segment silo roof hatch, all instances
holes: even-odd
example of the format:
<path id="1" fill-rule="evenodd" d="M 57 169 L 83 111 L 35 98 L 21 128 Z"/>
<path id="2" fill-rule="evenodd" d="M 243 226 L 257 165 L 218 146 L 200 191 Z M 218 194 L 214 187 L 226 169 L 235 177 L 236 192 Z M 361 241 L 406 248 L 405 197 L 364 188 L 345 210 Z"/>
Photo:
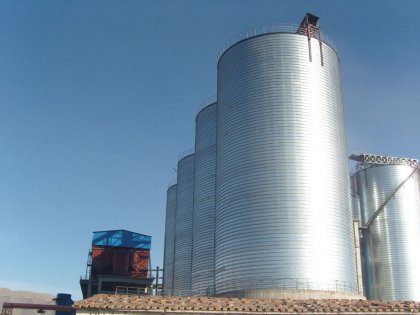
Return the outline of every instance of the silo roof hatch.
<path id="1" fill-rule="evenodd" d="M 318 26 L 319 17 L 316 16 L 312 14 L 308 13 L 307 13 L 303 19 L 300 25 L 300 27 L 306 27 L 307 23 L 308 24 L 312 26 Z"/>

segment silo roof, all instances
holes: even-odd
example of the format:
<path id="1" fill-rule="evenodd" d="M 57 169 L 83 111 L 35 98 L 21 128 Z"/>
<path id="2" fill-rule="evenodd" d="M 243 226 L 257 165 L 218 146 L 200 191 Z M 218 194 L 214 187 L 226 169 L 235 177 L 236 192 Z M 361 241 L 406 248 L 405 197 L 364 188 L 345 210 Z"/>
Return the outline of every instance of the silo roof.
<path id="1" fill-rule="evenodd" d="M 101 246 L 120 247 L 142 249 L 151 250 L 151 236 L 146 235 L 125 230 L 110 230 L 108 231 L 97 231 L 93 232 L 92 246 Z"/>

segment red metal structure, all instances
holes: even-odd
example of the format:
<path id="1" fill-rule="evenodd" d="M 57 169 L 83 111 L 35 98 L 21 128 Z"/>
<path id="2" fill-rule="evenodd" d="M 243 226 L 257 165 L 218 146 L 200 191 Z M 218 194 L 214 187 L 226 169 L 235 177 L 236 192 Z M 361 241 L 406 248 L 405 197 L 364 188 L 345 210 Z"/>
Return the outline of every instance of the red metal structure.
<path id="1" fill-rule="evenodd" d="M 104 275 L 113 275 L 128 276 L 136 278 L 147 278 L 148 274 L 149 258 L 149 250 L 128 248 L 108 247 L 92 246 L 92 259 L 91 276 Z"/>
<path id="2" fill-rule="evenodd" d="M 86 278 L 80 280 L 81 287 L 84 299 L 98 293 L 115 293 L 118 287 L 130 287 L 136 289 L 144 289 L 150 286 L 154 279 L 150 275 L 150 260 L 151 238 L 150 236 L 145 235 L 124 230 L 114 230 L 110 231 L 99 231 L 93 233 L 92 248 L 89 254 L 87 267 Z"/>

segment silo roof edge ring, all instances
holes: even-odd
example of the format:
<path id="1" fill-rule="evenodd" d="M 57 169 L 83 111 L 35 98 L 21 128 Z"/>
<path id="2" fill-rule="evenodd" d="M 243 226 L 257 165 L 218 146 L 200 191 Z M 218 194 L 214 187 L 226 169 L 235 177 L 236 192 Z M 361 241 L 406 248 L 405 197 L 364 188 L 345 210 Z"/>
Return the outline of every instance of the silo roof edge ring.
<path id="1" fill-rule="evenodd" d="M 216 103 L 217 103 L 217 95 L 215 94 L 205 99 L 197 108 L 195 119 L 197 119 L 197 117 L 200 113 L 201 111 L 210 106 Z"/>
<path id="2" fill-rule="evenodd" d="M 194 149 L 189 149 L 191 150 L 187 150 L 180 154 L 180 155 L 178 159 L 178 163 L 184 159 L 195 155 Z"/>
<path id="3" fill-rule="evenodd" d="M 292 34 L 296 35 L 307 36 L 306 34 L 302 34 L 298 32 L 300 26 L 295 24 L 284 24 L 280 25 L 262 26 L 252 28 L 244 31 L 235 36 L 223 44 L 218 53 L 217 60 L 217 65 L 226 51 L 240 43 L 244 41 L 249 39 L 271 34 Z M 324 33 L 320 32 L 322 42 L 332 48 L 338 56 L 338 50 L 336 46 Z M 320 40 L 318 37 L 314 39 Z"/>
<path id="4" fill-rule="evenodd" d="M 172 187 L 176 185 L 177 185 L 177 179 L 175 178 L 171 180 L 168 182 L 168 190 Z"/>

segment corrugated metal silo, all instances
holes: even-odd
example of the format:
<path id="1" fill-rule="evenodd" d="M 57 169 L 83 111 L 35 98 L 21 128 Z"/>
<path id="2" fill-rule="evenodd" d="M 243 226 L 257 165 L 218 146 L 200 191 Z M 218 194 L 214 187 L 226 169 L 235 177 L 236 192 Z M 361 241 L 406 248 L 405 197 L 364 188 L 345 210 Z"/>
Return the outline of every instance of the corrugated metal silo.
<path id="1" fill-rule="evenodd" d="M 164 256 L 164 272 L 163 279 L 164 293 L 167 295 L 172 295 L 173 287 L 174 265 L 175 239 L 175 222 L 176 216 L 177 194 L 177 185 L 175 184 L 169 187 L 167 191 L 166 214 L 165 233 Z"/>
<path id="2" fill-rule="evenodd" d="M 216 103 L 212 103 L 204 108 L 197 114 L 196 121 L 195 152 L 195 179 L 194 202 L 193 244 L 192 261 L 192 286 L 193 294 L 198 295 L 205 295 L 213 290 L 214 284 L 214 244 L 215 240 L 214 236 L 215 230 L 215 184 L 216 162 Z"/>
<path id="3" fill-rule="evenodd" d="M 420 270 L 419 266 L 420 258 L 419 250 L 420 238 L 420 175 L 418 163 L 416 160 L 370 155 L 359 155 L 359 157 L 371 158 L 369 162 L 364 161 L 355 175 L 357 183 L 357 199 L 360 209 L 363 235 L 362 242 L 364 254 L 364 274 L 367 297 L 371 299 L 390 300 L 415 300 L 420 301 Z"/>
<path id="4" fill-rule="evenodd" d="M 306 25 L 299 28 L 274 28 L 248 33 L 244 39 L 232 45 L 222 53 L 218 63 L 218 99 L 216 209 L 216 294 L 229 294 L 237 296 L 254 296 L 275 297 L 285 290 L 300 289 L 320 291 L 341 291 L 350 295 L 357 291 L 352 214 L 350 203 L 346 140 L 338 54 L 331 44 L 323 38 L 322 42 L 315 38 L 307 36 L 306 27 L 311 28 L 312 34 L 316 34 L 316 25 Z"/>
<path id="5" fill-rule="evenodd" d="M 194 198 L 195 154 L 190 154 L 181 158 L 178 163 L 177 174 L 177 196 L 175 226 L 175 243 L 174 266 L 174 281 L 173 285 L 174 295 L 189 295 L 191 290 L 191 282 L 192 242 L 192 228 L 193 222 Z"/>

